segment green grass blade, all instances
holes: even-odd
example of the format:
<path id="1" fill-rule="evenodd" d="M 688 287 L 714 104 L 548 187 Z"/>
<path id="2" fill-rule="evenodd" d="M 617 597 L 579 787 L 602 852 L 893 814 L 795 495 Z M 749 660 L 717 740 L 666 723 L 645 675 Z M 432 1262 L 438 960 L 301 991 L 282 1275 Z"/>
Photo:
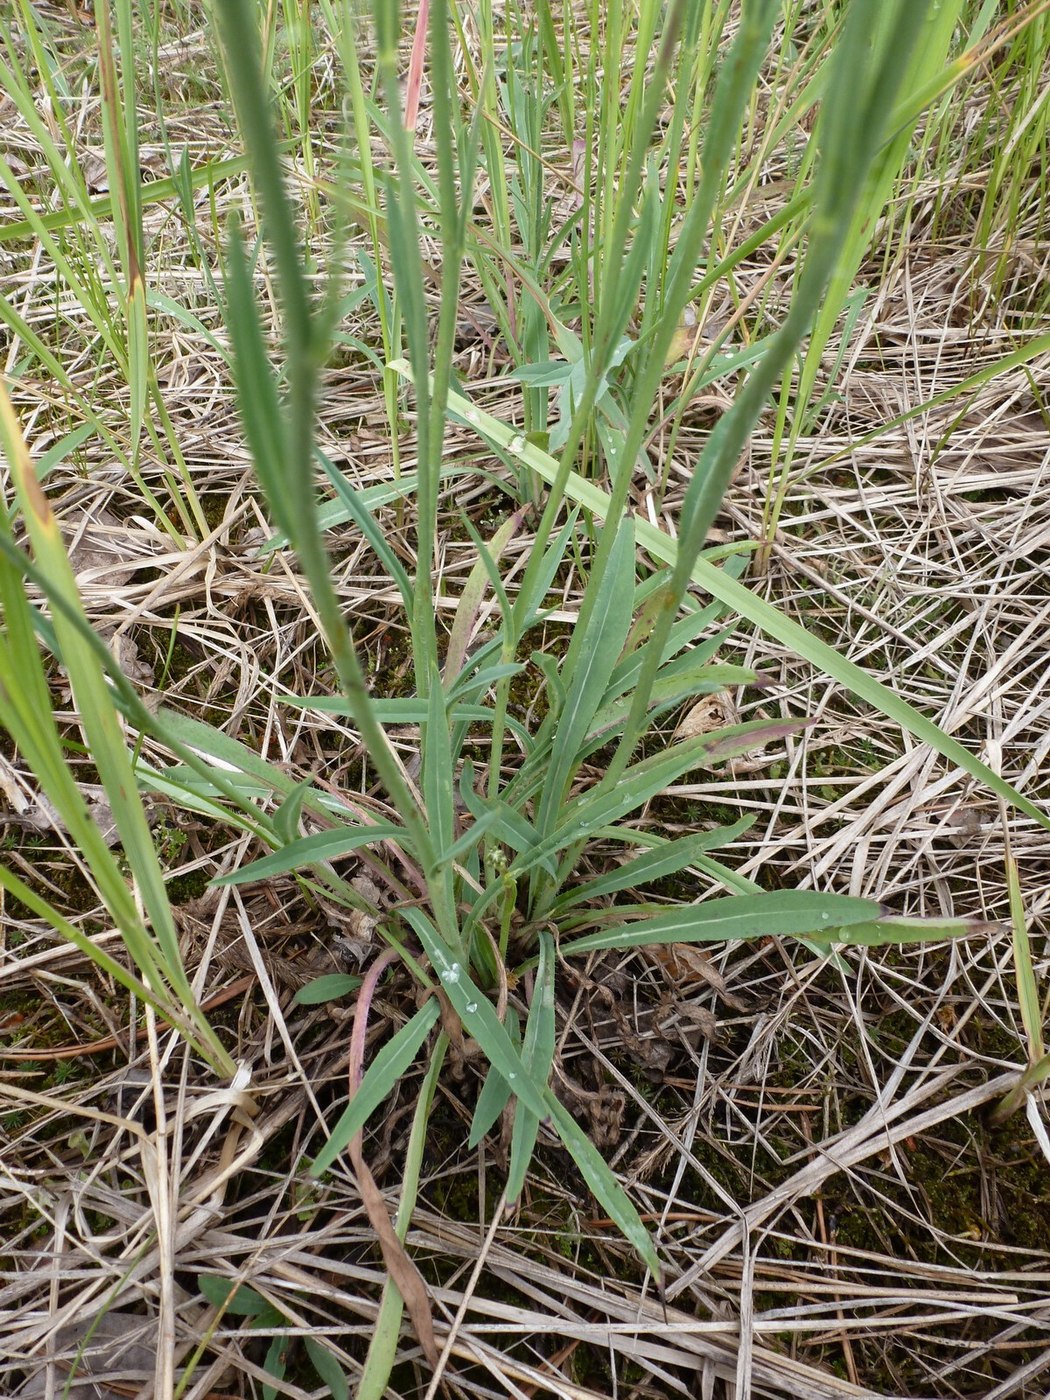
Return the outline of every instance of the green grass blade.
<path id="1" fill-rule="evenodd" d="M 428 711 L 422 734 L 422 775 L 424 804 L 434 848 L 441 853 L 448 851 L 456 839 L 455 821 L 453 760 L 450 738 L 450 727 L 441 680 L 436 670 L 431 677 L 427 703 Z"/>
<path id="2" fill-rule="evenodd" d="M 1034 1063 L 1045 1054 L 1042 1023 L 1043 1014 L 1035 972 L 1017 865 L 1012 853 L 1007 853 L 1007 881 L 1010 905 L 1010 918 L 1014 956 L 1014 964 L 1021 1018 L 1027 1040 L 1029 1062 Z"/>
<path id="3" fill-rule="evenodd" d="M 26 445 L 6 389 L 0 383 L 0 435 L 23 516 L 39 566 L 48 582 L 48 595 L 62 599 L 63 606 L 54 608 L 52 626 L 69 676 L 85 736 L 149 920 L 149 931 L 144 927 L 112 856 L 97 833 L 69 776 L 63 784 L 55 764 L 51 767 L 65 791 L 72 832 L 86 853 L 94 852 L 93 870 L 102 877 L 112 910 L 130 954 L 148 980 L 163 977 L 155 992 L 168 988 L 185 1010 L 175 1023 L 193 1022 L 198 1039 L 208 1047 L 208 1060 L 225 1075 L 232 1075 L 235 1066 L 197 1006 L 183 966 L 180 947 L 161 867 L 135 780 L 129 751 L 105 672 L 92 645 L 85 640 L 86 625 L 72 568 L 54 514 L 36 479 Z M 40 667 L 28 607 L 15 593 L 6 555 L 3 567 L 8 618 L 18 618 L 19 638 L 29 670 L 35 675 Z M 42 709 L 37 719 L 53 730 L 50 699 L 37 694 Z M 41 674 L 36 690 L 47 688 Z M 81 625 L 73 624 L 69 614 L 77 615 Z"/>
<path id="4" fill-rule="evenodd" d="M 625 1238 L 633 1247 L 657 1280 L 661 1277 L 660 1263 L 651 1238 L 635 1208 L 619 1183 L 618 1178 L 601 1156 L 588 1135 L 549 1089 L 545 1093 L 546 1106 L 560 1137 L 576 1163 L 586 1184 Z"/>
<path id="5" fill-rule="evenodd" d="M 659 675 L 650 688 L 648 712 L 650 725 L 661 715 L 690 699 L 727 690 L 731 687 L 742 687 L 755 684 L 757 677 L 752 669 L 727 663 L 716 664 L 685 657 L 681 667 Z M 631 697 L 629 693 L 620 699 L 601 708 L 594 717 L 587 739 L 581 750 L 581 756 L 586 756 L 606 743 L 611 733 L 622 730 L 628 715 Z"/>
<path id="6" fill-rule="evenodd" d="M 238 224 L 235 219 L 231 224 L 226 266 L 227 319 L 234 351 L 234 372 L 242 405 L 250 405 L 250 411 L 242 411 L 242 420 L 253 463 L 278 528 L 294 543 L 299 535 L 299 520 L 293 510 L 294 488 L 290 489 L 286 474 L 290 448 L 285 420 L 261 324 L 245 248 Z"/>
<path id="7" fill-rule="evenodd" d="M 383 566 L 386 573 L 396 583 L 406 610 L 411 611 L 413 596 L 411 580 L 387 541 L 370 508 L 366 493 L 355 488 L 325 454 L 317 452 L 326 476 L 336 493 L 337 502 L 345 513 L 345 518 L 352 520 L 365 537 Z M 402 477 L 402 484 L 408 480 Z M 319 528 L 324 527 L 319 520 Z"/>
<path id="8" fill-rule="evenodd" d="M 1044 827 L 1050 830 L 1050 816 L 903 698 L 706 559 L 702 557 L 693 562 L 690 573 L 692 582 L 825 673 L 964 771 L 971 775 Z M 534 444 L 520 441 L 520 434 L 473 405 L 461 395 L 451 395 L 450 406 L 461 421 L 518 458 L 550 484 L 558 478 L 558 463 Z M 673 566 L 678 558 L 678 542 L 643 518 L 635 518 L 636 543 L 658 560 Z M 611 505 L 607 491 L 572 472 L 565 485 L 565 494 L 604 521 Z M 407 363 L 397 362 L 398 373 L 408 373 Z"/>
<path id="9" fill-rule="evenodd" d="M 558 716 L 537 821 L 541 834 L 551 829 L 557 821 L 571 777 L 580 760 L 580 752 L 605 693 L 611 674 L 622 652 L 629 631 L 634 593 L 634 532 L 627 519 L 619 525 L 607 568 L 600 582 L 586 623 L 575 631 L 562 671 L 568 681 L 565 702 Z"/>
<path id="10" fill-rule="evenodd" d="M 510 515 L 497 529 L 484 553 L 475 562 L 463 587 L 450 630 L 443 671 L 444 680 L 450 690 L 462 670 L 466 660 L 467 652 L 490 575 L 490 571 L 522 524 L 524 512 L 520 510 Z"/>
<path id="11" fill-rule="evenodd" d="M 489 1062 L 506 1080 L 519 1100 L 542 1120 L 548 1113 L 541 1091 L 537 1088 L 491 1003 L 473 982 L 461 958 L 441 940 L 434 926 L 421 909 L 409 907 L 404 910 L 404 917 L 418 935 L 444 992 L 460 1019 L 466 1032 L 474 1037 Z"/>
<path id="12" fill-rule="evenodd" d="M 272 259 L 280 307 L 287 388 L 276 417 L 273 400 L 276 393 L 242 249 L 234 232 L 229 263 L 231 303 L 230 333 L 235 347 L 235 362 L 245 373 L 237 376 L 239 405 L 271 510 L 299 556 L 344 695 L 355 703 L 355 719 L 364 744 L 426 870 L 434 869 L 433 851 L 427 826 L 371 706 L 368 686 L 351 639 L 333 582 L 319 522 L 314 477 L 315 400 L 322 347 L 314 317 L 306 271 L 301 258 L 294 212 L 284 186 L 268 90 L 263 78 L 258 11 L 250 0 L 225 0 L 215 10 L 238 120 L 249 150 L 251 167 L 260 199 L 264 234 Z M 262 404 L 256 403 L 255 392 L 265 395 Z"/>
<path id="13" fill-rule="evenodd" d="M 551 836 L 542 841 L 534 856 L 561 849 L 595 829 L 612 825 L 662 791 L 683 774 L 699 767 L 716 763 L 749 751 L 761 744 L 794 732 L 804 723 L 758 720 L 682 741 L 631 766 L 615 788 L 584 794 L 565 809 L 564 820 Z"/>
<path id="14" fill-rule="evenodd" d="M 216 887 L 240 885 L 253 883 L 308 866 L 332 861 L 379 841 L 394 840 L 405 846 L 405 829 L 389 823 L 379 823 L 374 826 L 353 829 L 341 827 L 309 835 L 290 842 L 270 855 L 249 863 L 211 882 Z"/>
<path id="15" fill-rule="evenodd" d="M 440 941 L 432 924 L 419 909 L 405 909 L 405 917 L 418 934 L 447 995 L 468 1033 L 473 1035 L 492 1066 L 510 1086 L 520 1104 L 542 1121 L 552 1116 L 560 1136 L 580 1168 L 585 1181 L 650 1268 L 658 1273 L 659 1266 L 651 1240 L 625 1193 L 589 1138 L 549 1090 L 539 1091 L 492 1006 L 475 987 L 462 965 Z"/>
<path id="16" fill-rule="evenodd" d="M 26 218 L 0 223 L 0 247 L 34 238 L 41 234 L 64 230 L 84 221 L 100 226 L 113 217 L 115 196 L 110 193 L 81 203 L 64 204 L 62 208 L 48 212 L 33 211 Z M 192 192 L 226 181 L 244 173 L 249 161 L 243 154 L 217 160 L 207 161 L 191 169 L 190 178 Z M 180 176 L 165 176 L 150 182 L 141 193 L 143 207 L 171 202 L 179 193 Z"/>
<path id="17" fill-rule="evenodd" d="M 674 942 L 749 940 L 768 936 L 805 935 L 835 930 L 834 941 L 845 941 L 839 932 L 852 924 L 870 924 L 881 917 L 884 907 L 872 900 L 807 891 L 787 891 L 766 894 L 731 896 L 696 905 L 678 907 L 663 916 L 625 924 L 563 944 L 560 952 L 566 957 L 604 948 L 622 948 Z"/>
<path id="18" fill-rule="evenodd" d="M 349 1143 L 364 1127 L 373 1112 L 393 1090 L 414 1060 L 421 1046 L 441 1014 L 437 998 L 430 998 L 420 1009 L 379 1051 L 363 1076 L 359 1087 L 333 1129 L 327 1142 L 309 1167 L 310 1175 L 317 1177 L 330 1168 Z"/>
<path id="19" fill-rule="evenodd" d="M 556 1043 L 555 1010 L 555 955 L 553 937 L 545 931 L 539 934 L 539 955 L 532 1001 L 526 1025 L 521 1057 L 538 1090 L 543 1091 L 549 1081 Z M 506 1193 L 508 1204 L 513 1208 L 519 1199 L 534 1150 L 539 1128 L 539 1118 L 519 1102 L 516 1111 L 512 1134 Z"/>
<path id="20" fill-rule="evenodd" d="M 300 836 L 300 827 L 304 800 L 312 785 L 312 778 L 307 778 L 296 784 L 292 792 L 275 811 L 272 818 L 274 833 L 284 847 L 298 840 Z"/>
<path id="21" fill-rule="evenodd" d="M 11 871 L 0 865 L 0 886 L 34 914 L 47 922 L 63 938 L 103 972 L 166 1020 L 170 1020 L 173 1008 L 169 1001 L 160 996 L 119 961 L 113 958 L 78 928 L 70 922 Z M 192 1028 L 180 1026 L 186 1036 L 193 1043 Z"/>
<path id="22" fill-rule="evenodd" d="M 511 1087 L 503 1077 L 491 1065 L 477 1101 L 468 1138 L 468 1149 L 475 1149 L 493 1126 L 511 1099 Z M 520 1050 L 520 1028 L 517 1014 L 513 1007 L 508 1006 L 505 1025 L 514 1048 Z"/>
<path id="23" fill-rule="evenodd" d="M 303 1338 L 305 1348 L 310 1362 L 320 1378 L 328 1388 L 332 1400 L 349 1400 L 349 1386 L 347 1378 L 335 1357 L 315 1338 L 309 1335 Z"/>
<path id="24" fill-rule="evenodd" d="M 498 823 L 498 816 L 496 812 L 487 810 L 457 838 L 447 850 L 438 854 L 437 869 L 441 871 L 465 860 L 471 851 L 486 834 L 495 830 Z"/>
<path id="25" fill-rule="evenodd" d="M 639 887 L 674 874 L 695 862 L 697 855 L 729 845 L 748 830 L 754 823 L 754 817 L 746 817 L 733 824 L 662 843 L 593 881 L 569 889 L 555 902 L 554 911 L 558 912 L 578 904 L 591 904 L 621 890 Z"/>
<path id="26" fill-rule="evenodd" d="M 853 946 L 885 947 L 889 945 L 937 942 L 955 938 L 967 937 L 996 930 L 999 926 L 975 919 L 932 917 L 928 919 L 912 919 L 905 917 L 885 917 L 877 922 L 852 924 L 837 931 L 829 942 Z M 807 944 L 828 951 L 825 941 L 814 936 Z"/>

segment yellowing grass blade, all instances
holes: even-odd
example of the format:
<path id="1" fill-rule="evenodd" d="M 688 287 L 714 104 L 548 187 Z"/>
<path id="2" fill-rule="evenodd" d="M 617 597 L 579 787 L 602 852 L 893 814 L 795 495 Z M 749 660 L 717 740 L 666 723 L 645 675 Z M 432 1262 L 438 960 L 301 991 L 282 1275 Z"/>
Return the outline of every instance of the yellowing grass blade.
<path id="1" fill-rule="evenodd" d="M 90 831 L 76 832 L 131 956 L 165 1009 L 165 1015 L 200 1044 L 215 1069 L 232 1076 L 235 1066 L 197 1006 L 182 963 L 178 939 L 160 865 L 138 789 L 114 698 L 97 655 L 65 610 L 78 614 L 88 630 L 72 569 L 53 511 L 37 480 L 23 436 L 6 389 L 0 383 L 0 439 L 8 459 L 16 494 L 41 572 L 48 579 L 50 592 L 66 604 L 53 609 L 52 626 L 67 670 L 91 756 L 102 783 L 149 922 L 148 930 L 109 850 Z M 27 642 L 26 666 L 39 665 L 35 652 L 30 659 Z M 77 805 L 74 801 L 69 809 L 77 826 Z"/>

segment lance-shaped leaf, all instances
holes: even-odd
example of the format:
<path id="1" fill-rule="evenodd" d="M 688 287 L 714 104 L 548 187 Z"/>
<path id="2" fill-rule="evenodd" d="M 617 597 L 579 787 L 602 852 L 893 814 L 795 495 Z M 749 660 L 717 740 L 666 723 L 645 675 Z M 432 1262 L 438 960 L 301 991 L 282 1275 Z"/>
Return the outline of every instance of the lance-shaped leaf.
<path id="1" fill-rule="evenodd" d="M 854 925 L 870 925 L 884 914 L 884 906 L 874 901 L 818 892 L 790 890 L 766 894 L 730 896 L 696 905 L 677 906 L 664 915 L 620 925 L 561 945 L 563 957 L 601 949 L 644 946 L 658 943 L 747 940 L 770 936 L 834 933 L 834 941 L 844 941 L 839 931 Z"/>
<path id="2" fill-rule="evenodd" d="M 553 938 L 546 931 L 539 934 L 539 957 L 533 994 L 522 1047 L 522 1059 L 527 1071 L 542 1092 L 549 1080 L 555 1047 L 555 994 L 554 981 L 555 959 Z M 518 1201 L 535 1146 L 540 1119 L 519 1101 L 514 1119 L 506 1193 L 508 1202 L 512 1207 Z"/>

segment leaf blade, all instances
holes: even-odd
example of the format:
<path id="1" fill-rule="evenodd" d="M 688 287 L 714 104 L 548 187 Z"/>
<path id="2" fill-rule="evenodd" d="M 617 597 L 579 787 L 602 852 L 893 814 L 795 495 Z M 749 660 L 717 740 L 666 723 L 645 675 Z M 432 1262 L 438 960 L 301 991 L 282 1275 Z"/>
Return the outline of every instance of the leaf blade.
<path id="1" fill-rule="evenodd" d="M 601 949 L 644 946 L 652 943 L 739 940 L 835 931 L 835 941 L 844 941 L 839 931 L 853 924 L 871 924 L 879 920 L 884 907 L 872 900 L 808 891 L 789 890 L 770 894 L 728 896 L 701 904 L 676 907 L 666 915 L 627 924 L 576 939 L 562 946 L 563 957 Z"/>
<path id="2" fill-rule="evenodd" d="M 389 1094 L 413 1061 L 418 1050 L 441 1013 L 436 999 L 431 998 L 416 1013 L 380 1050 L 364 1074 L 358 1089 L 331 1132 L 328 1141 L 314 1159 L 308 1169 L 311 1176 L 316 1178 L 329 1168 L 357 1133 L 361 1131 L 372 1113 Z"/>

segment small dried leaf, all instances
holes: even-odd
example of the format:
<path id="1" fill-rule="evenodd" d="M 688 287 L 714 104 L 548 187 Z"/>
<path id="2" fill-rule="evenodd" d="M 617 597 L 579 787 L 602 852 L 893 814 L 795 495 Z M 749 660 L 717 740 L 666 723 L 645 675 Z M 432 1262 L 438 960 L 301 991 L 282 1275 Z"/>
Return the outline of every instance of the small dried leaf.
<path id="1" fill-rule="evenodd" d="M 715 731 L 724 727 L 739 723 L 740 717 L 735 705 L 726 693 L 722 692 L 704 696 L 693 705 L 684 717 L 676 730 L 675 737 L 679 741 Z"/>
<path id="2" fill-rule="evenodd" d="M 730 1008 L 743 1012 L 750 1010 L 748 1004 L 729 990 L 723 976 L 714 965 L 710 957 L 702 948 L 686 943 L 674 943 L 662 945 L 653 945 L 643 950 L 651 962 L 662 967 L 669 982 L 680 990 L 699 984 L 711 987 Z"/>
<path id="3" fill-rule="evenodd" d="M 383 1197 L 362 1157 L 360 1139 L 355 1139 L 349 1149 L 363 1205 L 379 1241 L 385 1267 L 404 1302 L 417 1338 L 430 1366 L 436 1367 L 440 1355 L 433 1327 L 429 1297 L 422 1277 L 394 1230 Z"/>
<path id="4" fill-rule="evenodd" d="M 93 194 L 101 194 L 109 191 L 109 181 L 104 150 L 95 146 L 83 150 L 79 163 L 81 173 L 88 191 Z"/>
<path id="5" fill-rule="evenodd" d="M 711 987 L 721 994 L 725 995 L 726 985 L 723 976 L 713 964 L 709 955 L 702 949 L 690 944 L 672 943 L 663 945 L 655 944 L 643 950 L 650 961 L 662 967 L 670 981 L 682 988 L 699 982 Z"/>
<path id="6" fill-rule="evenodd" d="M 677 1001 L 667 1007 L 666 1012 L 656 1018 L 654 1024 L 666 1034 L 670 1035 L 676 1032 L 686 1039 L 698 1036 L 711 1041 L 718 1041 L 718 1024 L 715 1015 L 707 1008 L 683 1001 Z"/>

